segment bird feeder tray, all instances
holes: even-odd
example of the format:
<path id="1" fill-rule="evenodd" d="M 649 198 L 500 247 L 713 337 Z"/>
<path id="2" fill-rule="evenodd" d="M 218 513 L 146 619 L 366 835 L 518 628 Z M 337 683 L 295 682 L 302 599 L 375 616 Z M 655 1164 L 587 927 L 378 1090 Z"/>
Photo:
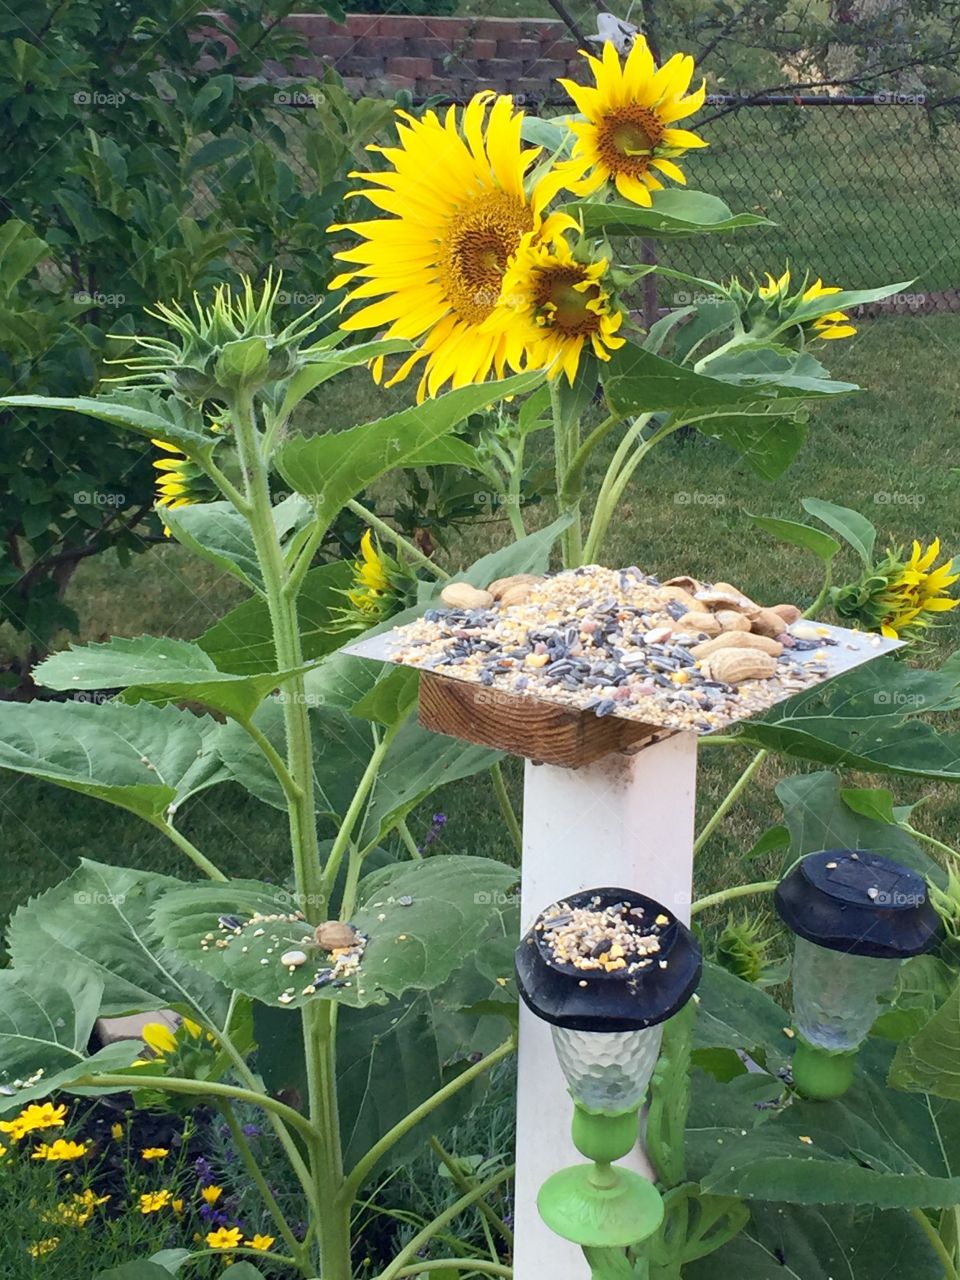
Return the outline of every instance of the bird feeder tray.
<path id="1" fill-rule="evenodd" d="M 476 607 L 432 607 L 412 623 L 363 637 L 343 651 L 361 658 L 413 667 L 421 672 L 419 720 L 426 729 L 539 762 L 575 769 L 614 753 L 632 753 L 679 732 L 701 736 L 724 731 L 897 648 L 901 642 L 843 628 L 805 621 L 785 622 L 777 640 L 744 632 L 711 637 L 698 630 L 668 593 L 688 593 L 635 570 L 604 570 L 595 566 L 540 578 L 523 601 L 513 604 L 497 601 Z M 680 578 L 700 589 L 705 613 L 734 592 Z"/>

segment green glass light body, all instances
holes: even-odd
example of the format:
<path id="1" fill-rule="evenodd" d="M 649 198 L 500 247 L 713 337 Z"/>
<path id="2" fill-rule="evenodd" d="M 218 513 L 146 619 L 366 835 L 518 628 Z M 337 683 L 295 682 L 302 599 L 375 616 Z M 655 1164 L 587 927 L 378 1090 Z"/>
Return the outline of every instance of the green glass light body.
<path id="1" fill-rule="evenodd" d="M 796 940 L 792 973 L 795 1023 L 799 1038 L 793 1065 L 794 1080 L 799 1091 L 809 1098 L 825 1100 L 841 1096 L 852 1084 L 856 1053 L 881 1011 L 880 996 L 894 986 L 901 961 L 853 954 L 824 948 L 798 936 Z"/>
<path id="2" fill-rule="evenodd" d="M 538 1211 L 551 1230 L 585 1249 L 595 1278 L 613 1275 L 625 1262 L 624 1250 L 643 1242 L 659 1228 L 665 1214 L 662 1199 L 654 1184 L 639 1174 L 613 1163 L 630 1153 L 638 1139 L 639 1115 L 659 1053 L 662 1036 L 662 1026 L 636 1031 L 605 1033 L 573 1031 L 555 1026 L 552 1030 L 557 1054 L 575 1103 L 572 1133 L 574 1144 L 590 1163 L 562 1169 L 545 1182 L 538 1197 Z"/>

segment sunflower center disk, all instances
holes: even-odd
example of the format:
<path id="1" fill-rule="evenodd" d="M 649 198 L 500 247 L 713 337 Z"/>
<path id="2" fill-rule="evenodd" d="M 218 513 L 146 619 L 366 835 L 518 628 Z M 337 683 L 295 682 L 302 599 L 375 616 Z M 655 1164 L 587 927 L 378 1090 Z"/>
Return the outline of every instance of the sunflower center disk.
<path id="1" fill-rule="evenodd" d="M 664 126 L 653 111 L 634 105 L 629 105 L 620 109 L 609 117 L 599 139 L 599 147 L 604 161 L 612 172 L 624 172 L 636 175 L 642 174 L 648 167 L 654 151 L 663 138 Z"/>
<path id="2" fill-rule="evenodd" d="M 441 245 L 439 257 L 441 276 L 450 305 L 460 318 L 471 324 L 479 324 L 490 314 L 498 300 L 507 263 L 518 247 L 522 236 L 533 228 L 532 212 L 521 200 L 502 192 L 486 192 L 454 213 Z"/>
<path id="3" fill-rule="evenodd" d="M 564 270 L 543 275 L 538 293 L 536 308 L 538 323 L 571 336 L 589 335 L 599 331 L 600 321 L 597 311 L 590 309 L 589 304 L 596 303 L 601 296 L 601 291 L 595 284 L 591 284 L 585 289 L 574 288 L 583 281 L 583 276 L 574 271 Z"/>

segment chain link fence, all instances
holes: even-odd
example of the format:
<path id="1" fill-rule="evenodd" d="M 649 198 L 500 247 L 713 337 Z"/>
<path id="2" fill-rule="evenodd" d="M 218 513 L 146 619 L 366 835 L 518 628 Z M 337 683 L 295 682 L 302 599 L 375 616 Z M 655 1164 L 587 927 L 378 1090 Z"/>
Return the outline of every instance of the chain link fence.
<path id="1" fill-rule="evenodd" d="M 902 95 L 879 94 L 868 99 L 772 98 L 745 103 L 714 97 L 693 127 L 711 144 L 708 149 L 687 154 L 684 164 L 691 186 L 716 194 L 734 210 L 762 214 L 777 224 L 722 236 L 674 241 L 658 249 L 662 263 L 708 279 L 781 272 L 788 262 L 797 277 L 806 272 L 847 288 L 867 288 L 898 281 L 913 281 L 889 305 L 901 311 L 960 310 L 960 237 L 957 233 L 960 148 L 960 119 L 956 114 L 930 111 L 921 101 Z M 670 285 L 661 284 L 661 302 L 674 306 Z"/>

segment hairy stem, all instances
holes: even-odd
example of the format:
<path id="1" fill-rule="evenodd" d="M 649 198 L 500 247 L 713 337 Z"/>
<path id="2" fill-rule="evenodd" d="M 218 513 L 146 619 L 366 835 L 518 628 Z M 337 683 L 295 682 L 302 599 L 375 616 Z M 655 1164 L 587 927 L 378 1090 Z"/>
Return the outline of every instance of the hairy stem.
<path id="1" fill-rule="evenodd" d="M 305 1274 L 309 1275 L 309 1258 L 304 1256 L 300 1242 L 296 1238 L 259 1167 L 244 1133 L 237 1119 L 232 1105 L 223 1098 L 218 1104 L 229 1129 L 235 1146 L 238 1151 L 251 1179 L 259 1191 L 262 1198 L 276 1225 L 278 1231 L 293 1256 L 298 1259 L 298 1264 Z"/>
<path id="2" fill-rule="evenodd" d="M 641 415 L 625 435 L 607 469 L 596 502 L 581 563 L 591 563 L 598 559 L 611 522 L 628 483 L 640 462 L 657 444 L 682 426 L 681 422 L 668 422 L 633 449 L 634 442 L 652 415 Z"/>
<path id="3" fill-rule="evenodd" d="M 452 1221 L 513 1175 L 515 1167 L 511 1165 L 487 1179 L 429 1223 L 401 1250 L 393 1261 L 379 1276 L 376 1280 L 397 1280 L 398 1276 L 411 1274 L 410 1270 L 405 1270 L 409 1262 L 416 1257 L 420 1250 Z M 417 1270 L 422 1269 L 422 1262 L 411 1273 L 417 1275 Z"/>
<path id="4" fill-rule="evenodd" d="M 713 907 L 744 897 L 773 892 L 780 882 L 776 880 L 771 880 L 736 886 L 716 893 L 697 900 L 691 905 L 691 915 L 693 916 Z"/>
<path id="5" fill-rule="evenodd" d="M 694 843 L 694 853 L 698 853 L 741 794 L 750 783 L 754 775 L 766 759 L 769 753 L 766 749 L 760 749 L 708 821 Z"/>
<path id="6" fill-rule="evenodd" d="M 440 1106 L 515 1051 L 515 1038 L 511 1036 L 497 1048 L 480 1061 L 467 1069 L 427 1099 L 395 1125 L 359 1160 L 345 1181 L 344 1194 L 352 1200 L 383 1156 L 414 1127 Z"/>
<path id="7" fill-rule="evenodd" d="M 431 1135 L 429 1141 L 431 1148 L 447 1170 L 453 1182 L 464 1195 L 474 1189 L 475 1184 L 462 1170 L 454 1157 L 447 1152 L 435 1136 Z M 476 1205 L 489 1225 L 499 1234 L 510 1249 L 514 1248 L 514 1234 L 504 1221 L 485 1200 L 480 1200 Z"/>
<path id="8" fill-rule="evenodd" d="M 179 849 L 187 855 L 197 868 L 212 880 L 221 881 L 227 881 L 228 877 L 222 872 L 185 836 L 169 823 L 160 820 L 150 823 L 163 834 Z"/>
<path id="9" fill-rule="evenodd" d="M 330 1000 L 308 1001 L 301 1013 L 305 1054 L 309 1114 L 311 1125 L 308 1146 L 317 1199 L 324 1211 L 320 1224 L 320 1258 L 324 1280 L 351 1280 L 349 1219 L 344 1215 L 328 1213 L 325 1207 L 338 1199 L 343 1177 L 335 1062 L 335 1017 Z M 295 592 L 288 591 L 288 573 L 273 517 L 267 465 L 251 399 L 241 393 L 230 407 L 250 511 L 248 518 L 264 584 L 279 670 L 299 668 L 303 661 Z M 299 793 L 287 801 L 297 903 L 309 924 L 323 920 L 328 906 L 328 886 L 321 867 L 316 822 L 312 736 L 302 674 L 288 682 L 282 698 L 287 755 L 286 767 Z"/>
<path id="10" fill-rule="evenodd" d="M 292 802 L 300 800 L 300 788 L 289 772 L 283 759 L 263 732 L 249 721 L 237 721 L 260 750 L 271 766 L 288 800 Z"/>
<path id="11" fill-rule="evenodd" d="M 396 547 L 402 551 L 408 559 L 426 569 L 438 580 L 445 580 L 451 575 L 437 565 L 408 539 L 374 513 L 355 500 L 351 500 L 346 503 L 347 508 L 362 519 L 377 532 L 394 543 Z"/>
<path id="12" fill-rule="evenodd" d="M 513 1274 L 512 1268 L 506 1265 L 481 1259 L 463 1258 L 442 1259 L 422 1261 L 415 1265 L 406 1267 L 395 1273 L 397 1279 L 416 1276 L 434 1271 L 454 1270 L 473 1271 L 494 1276 L 512 1278 Z"/>
<path id="13" fill-rule="evenodd" d="M 221 1099 L 243 1103 L 274 1113 L 309 1139 L 316 1137 L 316 1131 L 307 1117 L 276 1099 L 253 1090 L 223 1083 L 168 1076 L 149 1076 L 149 1088 L 174 1093 L 179 1093 L 208 1098 L 214 1101 Z M 137 1084 L 136 1079 L 128 1074 L 117 1074 L 105 1073 L 82 1078 L 78 1083 L 88 1087 L 117 1088 L 128 1091 Z"/>
<path id="14" fill-rule="evenodd" d="M 909 1211 L 911 1215 L 921 1228 L 944 1270 L 944 1280 L 960 1280 L 960 1275 L 943 1241 L 923 1210 L 915 1207 Z"/>

